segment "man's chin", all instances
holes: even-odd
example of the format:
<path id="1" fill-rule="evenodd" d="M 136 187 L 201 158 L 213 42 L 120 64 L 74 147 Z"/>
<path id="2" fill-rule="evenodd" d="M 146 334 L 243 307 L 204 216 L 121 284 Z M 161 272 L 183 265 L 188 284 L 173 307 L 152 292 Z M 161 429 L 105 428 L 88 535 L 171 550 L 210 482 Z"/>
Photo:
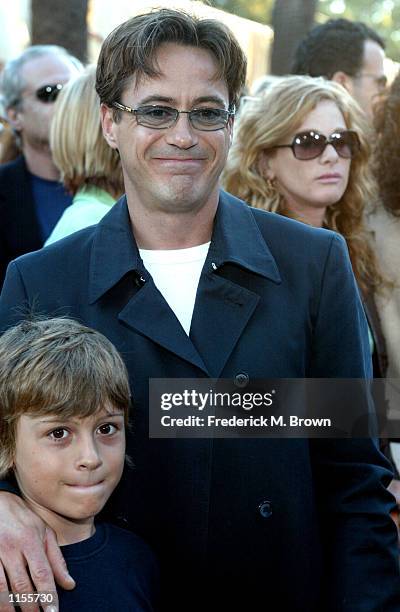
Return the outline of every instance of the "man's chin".
<path id="1" fill-rule="evenodd" d="M 46 153 L 50 154 L 51 153 L 50 144 L 48 138 L 43 138 L 31 137 L 26 139 L 26 143 L 30 145 L 30 147 L 38 152 L 42 153 Z"/>

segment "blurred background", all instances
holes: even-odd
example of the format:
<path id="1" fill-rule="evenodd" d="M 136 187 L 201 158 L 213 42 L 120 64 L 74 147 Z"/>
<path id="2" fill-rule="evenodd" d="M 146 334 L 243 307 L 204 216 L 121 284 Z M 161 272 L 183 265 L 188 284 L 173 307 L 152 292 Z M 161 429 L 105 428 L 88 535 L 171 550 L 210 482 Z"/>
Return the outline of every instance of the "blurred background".
<path id="1" fill-rule="evenodd" d="M 0 67 L 7 60 L 21 52 L 25 46 L 32 44 L 58 44 L 65 47 L 84 62 L 96 60 L 102 41 L 113 28 L 131 16 L 149 11 L 153 7 L 166 6 L 172 8 L 183 8 L 200 15 L 212 17 L 222 20 L 233 30 L 246 53 L 249 61 L 248 82 L 249 87 L 259 77 L 267 73 L 284 74 L 288 72 L 293 54 L 299 42 L 314 24 L 323 22 L 330 18 L 346 17 L 350 19 L 363 21 L 375 29 L 386 40 L 388 61 L 385 68 L 390 81 L 398 68 L 397 64 L 400 60 L 400 0 L 212 0 L 204 2 L 184 0 L 94 0 L 0 0 Z"/>

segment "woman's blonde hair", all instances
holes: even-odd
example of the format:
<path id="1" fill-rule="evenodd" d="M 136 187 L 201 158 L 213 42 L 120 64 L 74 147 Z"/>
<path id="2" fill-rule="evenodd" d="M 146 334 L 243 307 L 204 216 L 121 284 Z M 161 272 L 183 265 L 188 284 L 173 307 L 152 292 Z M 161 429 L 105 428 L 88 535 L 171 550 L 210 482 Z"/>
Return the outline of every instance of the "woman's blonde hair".
<path id="1" fill-rule="evenodd" d="M 124 191 L 122 172 L 119 154 L 107 144 L 103 137 L 100 120 L 100 105 L 99 98 L 95 90 L 95 82 L 96 66 L 89 66 L 82 74 L 68 83 L 60 93 L 56 102 L 51 128 L 50 141 L 54 163 L 60 171 L 61 179 L 68 190 L 74 194 L 85 185 L 91 185 L 104 189 L 117 199 Z"/>
<path id="2" fill-rule="evenodd" d="M 370 156 L 369 129 L 358 105 L 340 85 L 323 79 L 303 76 L 289 76 L 274 83 L 260 96 L 245 105 L 239 118 L 233 143 L 223 177 L 224 187 L 231 193 L 256 207 L 293 217 L 293 213 L 287 209 L 283 198 L 271 182 L 264 177 L 260 167 L 261 154 L 273 150 L 276 145 L 287 143 L 307 116 L 320 101 L 329 100 L 335 103 L 343 115 L 347 128 L 357 131 L 360 141 L 360 151 L 352 160 L 347 188 L 341 199 L 327 208 L 323 227 L 337 231 L 346 238 L 354 272 L 360 287 L 364 294 L 377 289 L 385 282 L 379 271 L 376 257 L 371 245 L 364 221 L 365 206 L 376 200 L 376 187 L 369 166 Z"/>

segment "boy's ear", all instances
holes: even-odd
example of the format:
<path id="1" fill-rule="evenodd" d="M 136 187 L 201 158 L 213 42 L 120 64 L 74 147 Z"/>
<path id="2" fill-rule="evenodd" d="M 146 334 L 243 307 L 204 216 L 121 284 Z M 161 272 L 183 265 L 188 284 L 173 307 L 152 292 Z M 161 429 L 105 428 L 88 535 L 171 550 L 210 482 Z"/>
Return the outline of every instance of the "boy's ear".
<path id="1" fill-rule="evenodd" d="M 272 181 L 275 177 L 275 173 L 273 169 L 273 165 L 272 156 L 265 151 L 262 151 L 259 156 L 257 162 L 257 168 L 259 172 L 263 178 L 268 179 Z"/>

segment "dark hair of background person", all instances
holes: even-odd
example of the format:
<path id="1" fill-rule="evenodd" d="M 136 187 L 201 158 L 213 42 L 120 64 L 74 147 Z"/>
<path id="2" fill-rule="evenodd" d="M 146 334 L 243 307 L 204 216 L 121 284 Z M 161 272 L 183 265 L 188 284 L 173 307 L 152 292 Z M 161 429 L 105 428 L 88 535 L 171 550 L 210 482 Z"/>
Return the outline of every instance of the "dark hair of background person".
<path id="1" fill-rule="evenodd" d="M 378 186 L 381 203 L 389 213 L 400 218 L 400 99 L 400 71 L 387 92 L 379 101 L 375 107 L 374 125 L 376 132 L 376 140 L 373 167 Z"/>
<path id="2" fill-rule="evenodd" d="M 290 74 L 307 75 L 314 77 L 321 76 L 331 80 L 336 71 L 341 71 L 350 76 L 354 76 L 361 70 L 363 62 L 364 44 L 366 40 L 372 40 L 385 49 L 385 44 L 382 38 L 373 30 L 362 22 L 354 22 L 344 19 L 331 19 L 325 23 L 314 27 L 300 43 L 296 51 Z"/>
<path id="3" fill-rule="evenodd" d="M 156 56 L 159 46 L 165 43 L 172 43 L 204 49 L 210 52 L 215 58 L 218 68 L 215 76 L 224 80 L 228 87 L 230 107 L 236 105 L 245 83 L 246 69 L 246 58 L 236 38 L 224 24 L 215 20 L 199 18 L 190 14 L 170 9 L 160 9 L 147 14 L 136 16 L 114 29 L 103 43 L 99 58 L 96 79 L 96 89 L 101 102 L 111 107 L 114 101 L 121 102 L 122 95 L 134 75 L 135 82 L 146 76 L 152 78 L 159 76 L 160 72 L 156 62 Z M 120 111 L 115 110 L 115 121 L 120 118 Z"/>

